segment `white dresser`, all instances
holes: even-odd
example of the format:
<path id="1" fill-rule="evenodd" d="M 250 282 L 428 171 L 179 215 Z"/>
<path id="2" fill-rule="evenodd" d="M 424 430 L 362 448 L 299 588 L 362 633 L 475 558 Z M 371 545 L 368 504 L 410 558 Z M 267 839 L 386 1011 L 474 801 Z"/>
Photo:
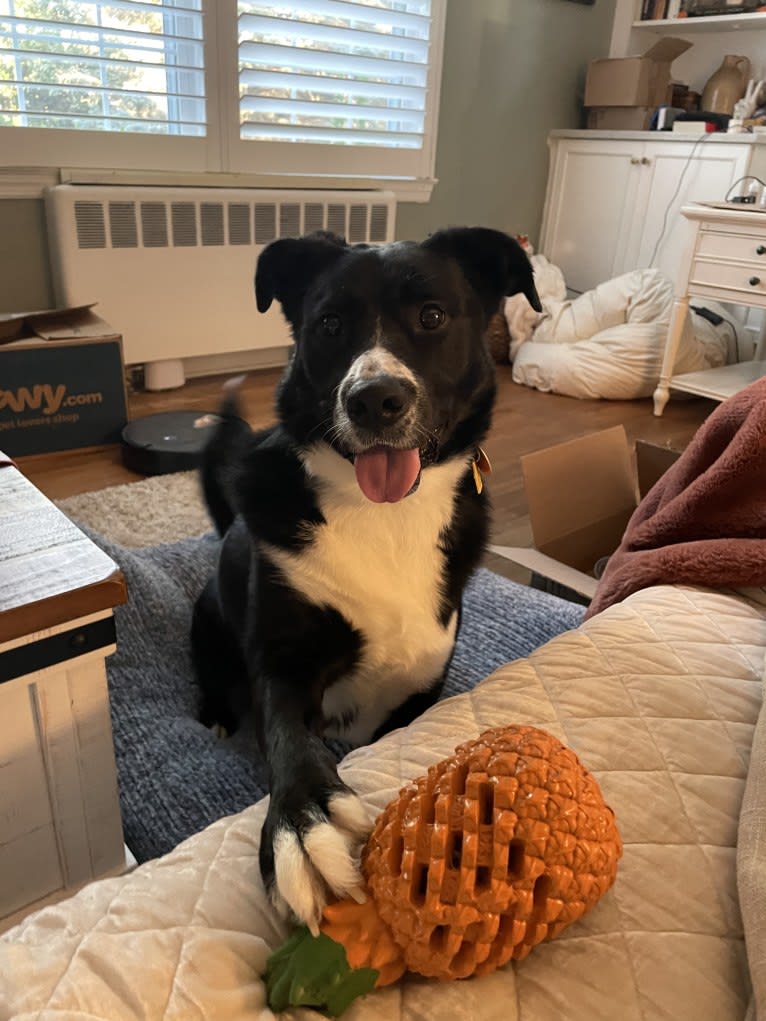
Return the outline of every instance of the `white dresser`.
<path id="1" fill-rule="evenodd" d="M 766 319 L 756 348 L 755 359 L 719 368 L 673 376 L 673 368 L 688 312 L 690 296 L 713 299 L 720 302 L 766 309 L 766 212 L 756 207 L 738 206 L 715 208 L 701 204 L 684 207 L 676 232 L 681 250 L 675 274 L 675 303 L 666 342 L 660 379 L 654 394 L 654 413 L 661 416 L 672 389 L 722 401 L 766 373 L 766 336 Z"/>

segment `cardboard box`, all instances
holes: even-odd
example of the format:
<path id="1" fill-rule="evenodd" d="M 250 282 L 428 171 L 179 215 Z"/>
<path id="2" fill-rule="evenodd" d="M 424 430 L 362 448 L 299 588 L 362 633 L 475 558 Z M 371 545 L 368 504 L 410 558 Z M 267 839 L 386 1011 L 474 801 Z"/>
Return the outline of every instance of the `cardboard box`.
<path id="1" fill-rule="evenodd" d="M 587 127 L 591 130 L 632 130 L 636 131 L 649 130 L 655 111 L 654 107 L 595 107 L 588 111 Z"/>
<path id="2" fill-rule="evenodd" d="M 586 81 L 584 105 L 588 107 L 646 107 L 654 109 L 671 101 L 672 96 L 671 75 L 671 63 L 693 45 L 682 39 L 669 37 L 658 41 L 643 56 L 633 57 L 596 59 L 589 63 Z"/>
<path id="3" fill-rule="evenodd" d="M 0 316 L 0 445 L 10 456 L 17 457 L 118 443 L 127 418 L 127 407 L 121 337 L 88 306 Z"/>
<path id="4" fill-rule="evenodd" d="M 635 462 L 624 428 L 619 426 L 547 448 L 523 457 L 521 461 L 535 548 L 491 546 L 492 551 L 589 600 L 595 593 L 597 582 L 594 572 L 596 564 L 614 552 L 639 501 L 678 457 L 679 452 L 638 441 Z"/>

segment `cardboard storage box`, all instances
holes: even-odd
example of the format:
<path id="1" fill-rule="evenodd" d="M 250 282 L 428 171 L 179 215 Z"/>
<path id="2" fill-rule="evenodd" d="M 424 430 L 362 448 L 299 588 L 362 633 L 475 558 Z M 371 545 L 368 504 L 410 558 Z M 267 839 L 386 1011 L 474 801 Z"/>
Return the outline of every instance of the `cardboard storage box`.
<path id="1" fill-rule="evenodd" d="M 649 130 L 655 111 L 655 107 L 642 107 L 599 107 L 591 108 L 588 112 L 587 127 L 591 130 Z"/>
<path id="2" fill-rule="evenodd" d="M 681 39 L 667 38 L 659 41 L 642 56 L 632 57 L 596 59 L 589 63 L 586 81 L 584 105 L 588 107 L 644 107 L 653 109 L 670 102 L 672 97 L 671 76 L 671 63 L 693 44 Z"/>
<path id="3" fill-rule="evenodd" d="M 10 456 L 17 457 L 118 443 L 127 418 L 127 409 L 121 337 L 95 313 L 90 306 L 0 316 L 0 445 Z"/>
<path id="4" fill-rule="evenodd" d="M 598 583 L 593 571 L 598 562 L 614 552 L 639 501 L 678 457 L 678 452 L 639 441 L 636 445 L 635 463 L 624 428 L 618 426 L 530 454 L 521 459 L 535 548 L 492 546 L 491 550 L 562 587 L 591 599 Z"/>

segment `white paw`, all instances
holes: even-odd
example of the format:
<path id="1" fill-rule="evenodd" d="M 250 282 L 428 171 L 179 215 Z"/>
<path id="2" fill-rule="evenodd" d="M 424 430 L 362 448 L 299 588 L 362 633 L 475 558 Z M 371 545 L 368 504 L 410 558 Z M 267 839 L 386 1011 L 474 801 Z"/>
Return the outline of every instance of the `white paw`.
<path id="1" fill-rule="evenodd" d="M 363 881 L 359 866 L 361 846 L 371 827 L 365 810 L 360 800 L 353 794 L 336 794 L 329 800 L 329 819 L 318 809 L 300 837 L 294 829 L 285 826 L 278 829 L 273 840 L 275 880 L 272 899 L 278 912 L 284 915 L 284 904 L 316 937 L 329 890 L 338 898 L 350 897 L 360 902 L 364 902 Z"/>
<path id="2" fill-rule="evenodd" d="M 247 378 L 247 374 L 242 374 L 229 378 L 224 382 L 223 387 L 224 392 L 228 394 L 234 394 L 238 392 L 244 384 Z"/>

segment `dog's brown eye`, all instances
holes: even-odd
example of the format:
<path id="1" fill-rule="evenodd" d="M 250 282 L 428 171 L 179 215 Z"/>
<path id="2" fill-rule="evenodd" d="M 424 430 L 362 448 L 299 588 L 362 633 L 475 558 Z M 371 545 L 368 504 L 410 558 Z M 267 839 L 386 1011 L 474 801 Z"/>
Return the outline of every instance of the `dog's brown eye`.
<path id="1" fill-rule="evenodd" d="M 438 305 L 432 304 L 427 304 L 422 309 L 419 317 L 421 326 L 426 330 L 435 330 L 442 326 L 446 319 L 446 313 Z"/>
<path id="2" fill-rule="evenodd" d="M 334 313 L 328 313 L 321 318 L 321 327 L 324 334 L 331 337 L 336 337 L 340 334 L 342 326 L 340 316 Z"/>

